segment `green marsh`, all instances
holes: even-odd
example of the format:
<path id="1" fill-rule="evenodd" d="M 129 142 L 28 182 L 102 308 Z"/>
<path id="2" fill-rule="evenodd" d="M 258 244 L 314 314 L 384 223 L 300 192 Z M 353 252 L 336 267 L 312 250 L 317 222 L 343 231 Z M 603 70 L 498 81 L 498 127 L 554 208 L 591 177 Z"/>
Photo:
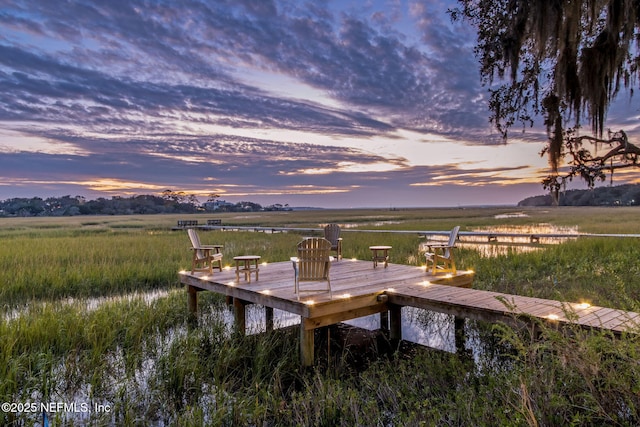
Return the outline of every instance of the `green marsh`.
<path id="1" fill-rule="evenodd" d="M 477 353 L 474 358 L 428 348 L 378 358 L 354 367 L 347 347 L 309 370 L 298 366 L 297 328 L 282 328 L 267 334 L 236 336 L 223 319 L 230 314 L 221 296 L 201 293 L 199 328 L 190 324 L 185 293 L 179 283 L 177 272 L 190 266 L 189 242 L 185 232 L 170 230 L 178 216 L 124 216 L 120 217 L 0 218 L 0 397 L 3 402 L 71 402 L 101 405 L 102 411 L 48 413 L 51 425 L 142 425 L 185 426 L 392 425 L 525 425 L 637 425 L 640 421 L 640 344 L 637 333 L 618 338 L 580 330 L 559 331 L 541 326 L 540 335 L 498 324 L 466 323 Z M 521 253 L 514 249 L 490 258 L 467 246 L 457 249 L 460 266 L 476 270 L 475 288 L 568 301 L 588 301 L 593 304 L 640 312 L 640 242 L 635 238 L 588 238 L 541 246 L 539 250 Z M 576 226 L 581 233 L 640 233 L 640 211 L 634 208 L 488 209 L 348 210 L 215 215 L 228 225 L 315 227 L 330 221 L 364 229 L 447 230 L 458 224 L 466 232 L 481 227 L 544 225 Z M 246 253 L 258 253 L 268 262 L 288 260 L 302 235 L 291 233 L 268 234 L 247 232 L 202 231 L 202 242 L 224 244 L 225 261 Z M 420 265 L 417 234 L 345 233 L 345 257 L 369 258 L 369 244 L 393 244 L 392 262 Z M 42 413 L 2 411 L 0 425 L 42 425 Z M 525 216 L 495 217 L 518 210 Z M 193 216 L 203 223 L 212 215 Z"/>

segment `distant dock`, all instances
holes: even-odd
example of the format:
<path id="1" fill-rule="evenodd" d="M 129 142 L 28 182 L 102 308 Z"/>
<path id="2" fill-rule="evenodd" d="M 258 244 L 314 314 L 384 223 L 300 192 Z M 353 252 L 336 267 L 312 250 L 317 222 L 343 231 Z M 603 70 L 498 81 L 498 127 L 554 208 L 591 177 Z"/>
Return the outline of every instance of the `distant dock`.
<path id="1" fill-rule="evenodd" d="M 601 238 L 635 238 L 640 239 L 640 234 L 568 233 L 528 233 L 477 231 L 459 231 L 457 240 L 463 243 L 478 243 L 482 240 L 491 243 L 506 242 L 510 239 L 522 239 L 532 244 L 542 243 L 556 239 Z M 240 231 L 270 233 L 270 234 L 291 232 L 296 233 L 311 233 L 322 234 L 325 229 L 316 227 L 282 227 L 223 225 L 221 220 L 207 220 L 207 224 L 200 224 L 196 221 L 179 220 L 177 226 L 171 229 L 175 231 L 184 230 L 188 228 L 196 228 L 200 230 Z M 341 228 L 341 233 L 373 233 L 406 234 L 429 238 L 436 237 L 447 237 L 451 230 L 401 230 Z"/>

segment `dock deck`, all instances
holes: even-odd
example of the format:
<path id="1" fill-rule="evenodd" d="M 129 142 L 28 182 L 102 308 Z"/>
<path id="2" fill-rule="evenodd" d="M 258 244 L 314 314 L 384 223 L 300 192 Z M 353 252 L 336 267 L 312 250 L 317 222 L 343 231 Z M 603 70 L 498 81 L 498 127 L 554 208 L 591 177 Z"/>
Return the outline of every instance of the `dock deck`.
<path id="1" fill-rule="evenodd" d="M 454 315 L 458 317 L 490 321 L 511 321 L 516 316 L 527 316 L 551 322 L 566 323 L 576 323 L 584 327 L 605 329 L 620 333 L 637 326 L 640 321 L 640 314 L 614 309 L 470 289 L 474 278 L 474 272 L 461 270 L 454 274 L 429 274 L 424 268 L 390 263 L 387 268 L 380 266 L 374 269 L 372 261 L 344 260 L 332 263 L 331 270 L 332 299 L 328 292 L 302 295 L 299 301 L 294 292 L 294 277 L 291 261 L 260 265 L 259 281 L 236 281 L 235 269 L 225 270 L 208 275 L 199 273 L 180 272 L 180 281 L 186 285 L 189 298 L 189 308 L 194 314 L 197 310 L 197 292 L 207 290 L 233 298 L 236 327 L 243 332 L 245 328 L 245 305 L 250 304 L 260 304 L 266 308 L 266 320 L 268 330 L 273 323 L 273 309 L 279 309 L 301 316 L 300 337 L 301 360 L 304 366 L 313 364 L 314 329 L 363 316 L 380 313 L 383 327 L 388 327 L 392 339 L 401 339 L 401 307 L 408 306 L 431 310 Z M 312 283 L 300 285 L 314 287 Z"/>

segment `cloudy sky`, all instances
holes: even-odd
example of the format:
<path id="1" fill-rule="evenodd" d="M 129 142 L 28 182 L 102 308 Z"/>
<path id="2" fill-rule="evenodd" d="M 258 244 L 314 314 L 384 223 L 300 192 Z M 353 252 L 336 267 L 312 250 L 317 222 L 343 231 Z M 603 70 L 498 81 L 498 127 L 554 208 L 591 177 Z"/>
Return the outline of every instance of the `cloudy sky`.
<path id="1" fill-rule="evenodd" d="M 406 1 L 402 0 L 114 0 L 102 1 L 0 0 L 0 198 L 80 195 L 88 198 L 156 194 L 168 189 L 197 195 L 202 202 L 214 193 L 231 202 L 247 200 L 265 205 L 278 203 L 296 206 L 355 207 L 449 206 L 516 203 L 524 197 L 543 193 L 539 180 L 548 172 L 546 160 L 538 156 L 546 137 L 540 131 L 514 132 L 506 145 L 488 123 L 485 88 L 481 86 L 473 50 L 474 32 L 464 24 L 451 22 L 446 12 L 456 2 L 441 0 Z M 625 129 L 633 136 L 638 114 L 638 101 L 623 98 L 610 111 L 608 125 Z"/>

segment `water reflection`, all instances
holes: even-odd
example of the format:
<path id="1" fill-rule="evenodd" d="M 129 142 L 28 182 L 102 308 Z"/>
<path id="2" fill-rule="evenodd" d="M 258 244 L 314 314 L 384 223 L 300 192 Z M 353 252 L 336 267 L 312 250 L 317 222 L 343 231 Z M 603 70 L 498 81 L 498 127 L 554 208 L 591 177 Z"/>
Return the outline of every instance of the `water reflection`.
<path id="1" fill-rule="evenodd" d="M 141 292 L 137 291 L 127 294 L 88 298 L 80 298 L 68 297 L 64 299 L 52 301 L 32 302 L 27 305 L 7 310 L 4 316 L 4 320 L 9 321 L 16 320 L 23 316 L 27 315 L 33 310 L 44 308 L 51 305 L 72 306 L 82 307 L 83 311 L 94 311 L 106 303 L 115 303 L 132 302 L 138 300 L 142 300 L 148 305 L 158 299 L 166 297 L 171 293 L 182 292 L 182 290 L 154 290 L 147 292 Z"/>
<path id="2" fill-rule="evenodd" d="M 472 232 L 482 233 L 479 235 L 465 234 L 457 244 L 458 247 L 476 250 L 484 257 L 493 257 L 515 253 L 524 253 L 542 250 L 547 245 L 560 244 L 578 237 L 579 231 L 577 226 L 558 226 L 546 223 L 538 223 L 540 224 L 491 226 L 473 228 Z"/>
<path id="3" fill-rule="evenodd" d="M 400 224 L 404 221 L 390 220 L 384 220 L 380 221 L 371 222 L 351 223 L 347 223 L 341 224 L 341 227 L 345 229 L 356 228 L 367 226 L 380 227 L 386 225 Z M 319 226 L 324 227 L 324 224 Z"/>
<path id="4" fill-rule="evenodd" d="M 402 337 L 404 340 L 437 349 L 452 352 L 456 351 L 455 340 L 454 326 L 452 316 L 428 311 L 411 307 L 402 307 Z M 368 330 L 375 330 L 380 328 L 380 319 L 379 315 L 372 315 L 343 322 L 347 324 Z"/>
<path id="5" fill-rule="evenodd" d="M 444 351 L 456 352 L 454 324 L 452 316 L 411 307 L 402 307 L 402 336 L 404 340 Z M 265 310 L 263 306 L 251 304 L 245 307 L 246 334 L 253 334 L 264 333 L 266 329 Z M 348 325 L 371 331 L 380 330 L 380 314 L 366 316 L 342 322 Z M 274 308 L 274 329 L 290 327 L 300 324 L 300 316 L 280 310 Z M 210 315 L 220 316 L 226 327 L 227 333 L 231 334 L 234 326 L 234 315 L 232 307 L 227 309 L 217 310 Z"/>
<path id="6" fill-rule="evenodd" d="M 498 214 L 493 217 L 496 219 L 501 219 L 518 218 L 522 218 L 529 217 L 529 215 L 523 212 L 512 212 L 510 213 Z"/>

